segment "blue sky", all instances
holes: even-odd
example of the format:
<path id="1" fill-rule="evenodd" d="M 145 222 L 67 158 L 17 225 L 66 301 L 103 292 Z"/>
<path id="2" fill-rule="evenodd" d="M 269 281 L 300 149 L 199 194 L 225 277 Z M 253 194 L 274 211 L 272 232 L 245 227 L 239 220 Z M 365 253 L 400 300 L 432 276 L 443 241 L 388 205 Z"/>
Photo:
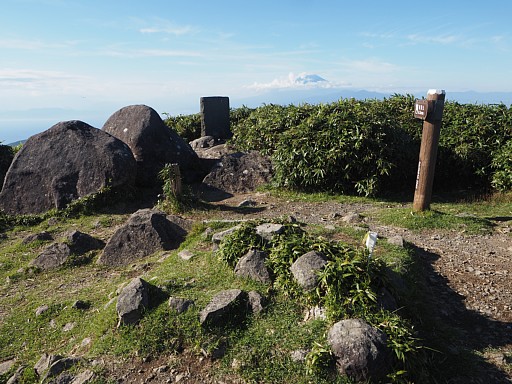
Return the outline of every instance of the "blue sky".
<path id="1" fill-rule="evenodd" d="M 425 94 L 429 88 L 445 88 L 448 98 L 451 91 L 512 92 L 512 2 L 506 0 L 479 2 L 457 1 L 436 2 L 418 1 L 344 1 L 260 0 L 256 1 L 90 0 L 0 0 L 0 141 L 10 142 L 45 129 L 61 120 L 79 119 L 99 127 L 115 110 L 130 104 L 147 104 L 163 114 L 196 113 L 199 109 L 199 96 L 228 95 L 233 104 L 248 97 L 275 89 L 305 87 L 296 81 L 305 74 L 317 74 L 328 81 L 313 85 L 338 89 L 364 89 L 385 92 Z"/>

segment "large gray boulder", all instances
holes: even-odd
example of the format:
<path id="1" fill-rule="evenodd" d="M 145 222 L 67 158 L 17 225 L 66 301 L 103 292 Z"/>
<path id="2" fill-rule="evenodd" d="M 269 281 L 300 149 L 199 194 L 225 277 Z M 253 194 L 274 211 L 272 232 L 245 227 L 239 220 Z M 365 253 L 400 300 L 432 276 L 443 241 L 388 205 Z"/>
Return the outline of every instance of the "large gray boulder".
<path id="1" fill-rule="evenodd" d="M 134 213 L 123 226 L 120 227 L 108 241 L 97 263 L 112 266 L 126 265 L 133 261 L 150 255 L 161 250 L 168 250 L 177 248 L 184 239 L 187 233 L 186 227 L 188 224 L 185 220 L 175 216 L 168 216 L 164 213 L 160 211 L 151 209 L 143 209 Z"/>
<path id="2" fill-rule="evenodd" d="M 337 369 L 340 374 L 348 376 L 356 381 L 377 380 L 384 377 L 390 370 L 393 357 L 392 351 L 387 346 L 387 336 L 380 330 L 373 327 L 361 319 L 347 319 L 334 324 L 328 332 L 328 342 L 335 357 Z"/>
<path id="3" fill-rule="evenodd" d="M 143 311 L 149 307 L 149 284 L 144 280 L 139 277 L 132 279 L 130 283 L 124 287 L 119 295 L 116 307 L 119 319 L 119 325 L 136 324 L 142 316 Z"/>
<path id="4" fill-rule="evenodd" d="M 108 186 L 117 187 L 129 187 L 133 185 L 136 166 L 135 160 L 129 147 L 123 142 L 108 134 L 81 121 L 68 121 L 59 123 L 45 131 L 29 138 L 15 157 L 5 177 L 3 188 L 0 194 L 0 208 L 9 214 L 36 214 L 45 212 L 53 208 L 61 209 L 74 200 L 95 193 Z"/>
<path id="5" fill-rule="evenodd" d="M 297 259 L 291 266 L 291 271 L 296 281 L 304 290 L 308 291 L 314 289 L 318 282 L 318 277 L 317 273 L 323 269 L 327 263 L 325 256 L 318 252 L 314 251 L 310 251 Z"/>
<path id="6" fill-rule="evenodd" d="M 179 136 L 176 131 L 167 126 L 155 110 L 145 105 L 132 105 L 120 109 L 110 116 L 101 129 L 126 143 L 131 149 L 137 162 L 138 167 L 137 174 L 137 185 L 145 187 L 151 187 L 159 184 L 158 173 L 166 163 L 179 163 L 182 178 L 186 183 L 200 181 L 202 174 L 199 159 L 188 143 Z"/>

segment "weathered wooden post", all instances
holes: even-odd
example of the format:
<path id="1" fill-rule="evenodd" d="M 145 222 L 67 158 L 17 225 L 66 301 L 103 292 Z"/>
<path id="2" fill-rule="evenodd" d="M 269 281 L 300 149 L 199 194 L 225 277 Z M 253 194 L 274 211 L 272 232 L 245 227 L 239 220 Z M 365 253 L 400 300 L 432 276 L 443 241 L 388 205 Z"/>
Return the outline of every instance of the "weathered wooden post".
<path id="1" fill-rule="evenodd" d="M 438 90 L 432 89 L 428 91 L 426 100 L 416 100 L 415 104 L 414 117 L 424 119 L 418 167 L 415 192 L 413 206 L 413 211 L 422 211 L 430 209 L 432 190 L 439 139 L 443 112 L 444 108 L 445 90 Z"/>

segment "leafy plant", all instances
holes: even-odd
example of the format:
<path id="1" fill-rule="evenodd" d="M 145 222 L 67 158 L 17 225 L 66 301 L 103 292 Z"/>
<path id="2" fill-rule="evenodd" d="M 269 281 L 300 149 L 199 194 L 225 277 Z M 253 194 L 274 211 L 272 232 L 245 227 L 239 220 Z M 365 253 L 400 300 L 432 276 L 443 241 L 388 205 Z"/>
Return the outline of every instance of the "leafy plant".
<path id="1" fill-rule="evenodd" d="M 264 241 L 255 231 L 256 224 L 253 222 L 251 223 L 243 223 L 232 233 L 226 236 L 220 244 L 218 252 L 219 258 L 227 263 L 230 267 L 234 268 L 241 257 L 253 248 L 264 248 Z"/>
<path id="2" fill-rule="evenodd" d="M 494 171 L 491 184 L 492 184 L 493 188 L 501 192 L 512 190 L 512 139 L 509 139 L 505 145 L 501 148 L 499 150 L 494 157 L 491 164 Z"/>

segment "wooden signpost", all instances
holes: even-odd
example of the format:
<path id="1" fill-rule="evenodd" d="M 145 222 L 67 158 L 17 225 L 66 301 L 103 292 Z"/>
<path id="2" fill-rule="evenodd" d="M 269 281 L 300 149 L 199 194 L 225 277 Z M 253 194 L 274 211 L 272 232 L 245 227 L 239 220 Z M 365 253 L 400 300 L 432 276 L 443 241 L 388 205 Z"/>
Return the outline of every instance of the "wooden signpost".
<path id="1" fill-rule="evenodd" d="M 439 139 L 443 112 L 444 108 L 445 90 L 438 90 L 432 89 L 428 91 L 426 100 L 415 100 L 414 117 L 424 119 L 417 175 L 415 192 L 413 206 L 413 211 L 422 211 L 430 209 L 432 190 Z"/>

